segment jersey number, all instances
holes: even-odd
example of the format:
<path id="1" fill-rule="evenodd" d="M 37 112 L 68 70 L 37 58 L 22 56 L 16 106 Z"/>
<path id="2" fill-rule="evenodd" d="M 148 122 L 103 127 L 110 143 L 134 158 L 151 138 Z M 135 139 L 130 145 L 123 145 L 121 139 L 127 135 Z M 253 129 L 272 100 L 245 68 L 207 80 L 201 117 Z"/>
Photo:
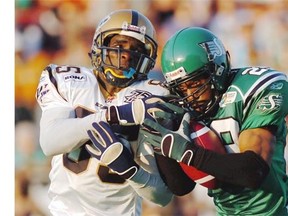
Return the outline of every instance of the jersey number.
<path id="1" fill-rule="evenodd" d="M 69 153 L 64 154 L 63 157 L 63 165 L 69 170 L 76 174 L 79 174 L 87 170 L 90 162 L 91 156 L 85 148 L 84 145 L 82 147 Z M 102 182 L 109 183 L 115 183 L 120 184 L 125 182 L 125 180 L 115 173 L 112 173 L 110 168 L 104 165 L 102 165 L 98 163 L 98 167 L 96 171 L 98 176 Z M 90 111 L 89 110 L 82 107 L 78 107 L 74 110 L 77 118 L 82 118 L 88 115 L 94 113 Z"/>
<path id="2" fill-rule="evenodd" d="M 84 147 L 82 147 L 76 151 L 78 151 L 79 152 L 74 152 L 68 153 L 63 155 L 63 165 L 69 170 L 76 174 L 79 174 L 83 172 L 88 168 L 91 157 L 91 156 Z M 115 183 L 120 184 L 125 182 L 125 180 L 115 173 L 112 173 L 110 169 L 107 166 L 99 164 L 97 170 L 97 174 L 100 180 L 105 183 Z M 78 158 L 73 158 L 73 153 L 78 154 Z"/>
<path id="3" fill-rule="evenodd" d="M 230 117 L 230 118 L 221 119 L 215 120 L 210 125 L 212 129 L 216 131 L 221 138 L 221 139 L 225 141 L 225 147 L 228 153 L 232 153 L 232 152 L 236 153 L 239 152 L 238 141 L 239 132 L 240 128 L 239 129 L 239 124 L 235 119 Z"/>

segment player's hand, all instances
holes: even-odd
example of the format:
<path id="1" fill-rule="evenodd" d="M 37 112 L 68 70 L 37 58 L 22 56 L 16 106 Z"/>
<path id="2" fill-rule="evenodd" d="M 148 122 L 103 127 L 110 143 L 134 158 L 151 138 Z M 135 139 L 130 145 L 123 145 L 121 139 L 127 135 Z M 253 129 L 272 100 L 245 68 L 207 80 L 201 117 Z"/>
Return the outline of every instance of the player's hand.
<path id="1" fill-rule="evenodd" d="M 85 147 L 88 152 L 94 157 L 106 165 L 122 177 L 126 179 L 132 178 L 137 172 L 139 167 L 134 160 L 132 154 L 120 141 L 120 140 L 114 133 L 106 122 L 101 121 L 98 123 L 95 122 L 92 124 L 94 129 L 90 130 L 87 132 L 93 145 L 86 144 Z"/>
<path id="2" fill-rule="evenodd" d="M 183 117 L 179 127 L 177 131 L 170 130 L 164 127 L 160 124 L 150 120 L 149 118 L 144 120 L 143 128 L 141 128 L 140 133 L 146 137 L 146 141 L 150 143 L 154 147 L 154 151 L 165 156 L 186 164 L 190 166 L 193 156 L 193 150 L 197 148 L 194 143 L 190 138 L 190 128 L 189 124 L 190 120 L 190 113 L 185 113 Z"/>
<path id="3" fill-rule="evenodd" d="M 120 106 L 109 106 L 107 112 L 107 120 L 109 124 L 132 125 L 138 125 L 143 123 L 145 118 L 155 121 L 155 113 L 158 113 L 158 117 L 166 119 L 173 119 L 177 115 L 185 113 L 182 108 L 176 106 L 166 102 L 164 97 L 156 96 L 151 96 L 141 99 L 137 99 L 131 103 Z"/>

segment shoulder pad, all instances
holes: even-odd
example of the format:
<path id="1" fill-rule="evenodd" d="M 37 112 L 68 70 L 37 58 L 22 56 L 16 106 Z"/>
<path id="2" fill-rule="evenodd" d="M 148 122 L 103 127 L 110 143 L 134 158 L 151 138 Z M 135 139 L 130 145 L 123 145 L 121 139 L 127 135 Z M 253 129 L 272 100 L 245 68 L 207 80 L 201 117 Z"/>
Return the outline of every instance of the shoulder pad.
<path id="1" fill-rule="evenodd" d="M 247 99 L 253 97 L 251 96 L 259 93 L 270 85 L 274 82 L 282 80 L 287 80 L 287 78 L 285 74 L 267 67 L 246 67 L 244 68 L 234 69 L 237 73 L 234 78 L 229 89 L 231 89 L 228 91 L 235 91 L 235 90 L 241 94 L 245 102 L 247 102 Z"/>

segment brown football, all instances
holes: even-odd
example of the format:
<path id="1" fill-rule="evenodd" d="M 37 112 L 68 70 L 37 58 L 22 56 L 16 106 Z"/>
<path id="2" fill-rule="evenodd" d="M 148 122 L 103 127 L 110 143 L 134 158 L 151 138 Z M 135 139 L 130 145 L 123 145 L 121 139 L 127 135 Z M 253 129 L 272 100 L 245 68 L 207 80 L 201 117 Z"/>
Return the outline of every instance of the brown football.
<path id="1" fill-rule="evenodd" d="M 190 125 L 192 132 L 190 136 L 197 145 L 201 146 L 206 149 L 210 150 L 223 154 L 225 153 L 225 148 L 222 143 L 221 140 L 216 133 L 204 124 L 203 122 L 199 121 L 192 121 L 191 120 Z M 189 166 L 183 163 L 180 163 L 180 165 L 183 170 L 192 180 L 201 185 L 210 189 L 214 189 L 217 188 L 217 181 L 215 177 L 199 170 L 192 166 Z"/>

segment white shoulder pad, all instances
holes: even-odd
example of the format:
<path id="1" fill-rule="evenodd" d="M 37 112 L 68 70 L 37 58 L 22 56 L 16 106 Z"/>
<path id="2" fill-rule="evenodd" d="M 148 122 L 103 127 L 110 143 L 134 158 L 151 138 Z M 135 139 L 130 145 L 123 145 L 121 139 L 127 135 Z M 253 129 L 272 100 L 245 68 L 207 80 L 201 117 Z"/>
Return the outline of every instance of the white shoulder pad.
<path id="1" fill-rule="evenodd" d="M 166 88 L 164 86 L 162 82 L 158 80 L 149 79 L 144 81 L 138 82 L 136 82 L 135 85 L 131 86 L 133 87 L 140 90 L 144 90 L 152 94 L 153 95 L 157 95 L 161 96 L 170 94 L 169 93 L 169 90 Z"/>
<path id="2" fill-rule="evenodd" d="M 41 108 L 44 109 L 62 106 L 73 106 L 73 103 L 78 94 L 80 94 L 83 89 L 88 89 L 95 85 L 96 80 L 92 70 L 82 67 L 71 66 L 65 65 L 59 66 L 54 64 L 50 64 L 43 70 L 40 79 L 37 90 L 36 98 Z"/>

